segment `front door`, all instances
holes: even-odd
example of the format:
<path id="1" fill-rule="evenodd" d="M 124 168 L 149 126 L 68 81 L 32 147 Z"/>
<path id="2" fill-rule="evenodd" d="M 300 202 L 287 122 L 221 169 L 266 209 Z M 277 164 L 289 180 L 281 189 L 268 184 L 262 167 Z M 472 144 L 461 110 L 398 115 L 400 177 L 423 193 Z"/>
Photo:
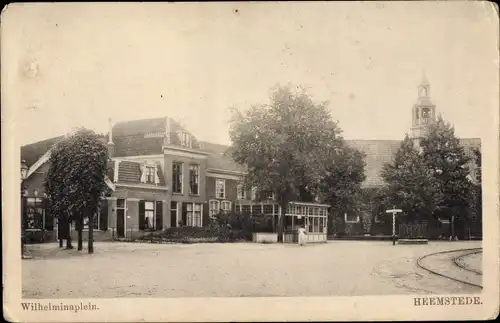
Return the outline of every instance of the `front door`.
<path id="1" fill-rule="evenodd" d="M 125 236 L 125 210 L 123 209 L 117 209 L 117 236 L 120 238 L 124 238 Z"/>

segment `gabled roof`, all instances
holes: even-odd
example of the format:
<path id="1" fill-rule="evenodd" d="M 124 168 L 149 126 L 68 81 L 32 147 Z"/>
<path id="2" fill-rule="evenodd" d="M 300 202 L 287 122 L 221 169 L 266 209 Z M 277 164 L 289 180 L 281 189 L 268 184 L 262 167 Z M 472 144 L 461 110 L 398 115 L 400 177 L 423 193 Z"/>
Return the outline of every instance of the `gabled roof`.
<path id="1" fill-rule="evenodd" d="M 115 151 L 114 156 L 119 157 L 163 154 L 164 137 L 167 130 L 167 117 L 161 117 L 159 118 L 153 118 L 120 122 L 118 122 L 113 126 L 112 139 L 115 146 Z M 170 128 L 169 132 L 172 143 L 178 144 L 177 132 L 181 131 L 189 133 L 192 138 L 193 149 L 199 149 L 199 145 L 197 139 L 188 131 L 172 118 L 168 118 Z"/>
<path id="2" fill-rule="evenodd" d="M 363 185 L 367 187 L 378 186 L 384 185 L 384 182 L 381 176 L 381 171 L 385 163 L 389 163 L 392 162 L 395 155 L 400 146 L 401 140 L 346 140 L 346 143 L 351 147 L 359 150 L 365 153 L 365 159 L 366 165 L 365 169 L 366 179 Z"/>
<path id="3" fill-rule="evenodd" d="M 126 121 L 118 122 L 113 125 L 113 137 L 118 136 L 128 136 L 138 134 L 161 132 L 165 132 L 166 117 L 161 117 L 159 118 L 154 118 L 135 120 Z"/>
<path id="4" fill-rule="evenodd" d="M 26 161 L 26 166 L 30 167 L 38 161 L 43 155 L 47 153 L 51 147 L 61 139 L 65 136 L 59 136 L 57 137 L 48 139 L 29 144 L 21 147 L 21 158 Z"/>
<path id="5" fill-rule="evenodd" d="M 244 172 L 245 170 L 244 166 L 240 165 L 234 161 L 231 155 L 232 150 L 230 146 L 205 142 L 200 142 L 201 149 L 209 153 L 207 161 L 207 168 L 212 169 L 225 170 L 239 172 Z"/>

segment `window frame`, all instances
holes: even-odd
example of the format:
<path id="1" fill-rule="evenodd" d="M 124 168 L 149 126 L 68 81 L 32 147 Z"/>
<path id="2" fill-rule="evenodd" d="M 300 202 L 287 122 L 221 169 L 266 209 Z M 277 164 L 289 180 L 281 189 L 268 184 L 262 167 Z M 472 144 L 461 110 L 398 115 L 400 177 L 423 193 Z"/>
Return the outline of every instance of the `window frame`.
<path id="1" fill-rule="evenodd" d="M 209 214 L 212 219 L 219 213 L 221 209 L 221 205 L 219 200 L 213 199 L 214 200 L 209 200 Z M 216 207 L 212 207 L 213 204 Z"/>
<path id="2" fill-rule="evenodd" d="M 148 184 L 154 184 L 155 182 L 156 168 L 155 166 L 147 165 L 146 164 L 144 171 L 146 172 L 145 181 Z"/>
<path id="3" fill-rule="evenodd" d="M 348 215 L 346 211 L 344 214 L 344 219 L 345 223 L 359 223 L 360 221 L 360 216 L 358 215 L 356 215 L 356 219 L 354 220 L 348 220 Z"/>
<path id="4" fill-rule="evenodd" d="M 257 200 L 257 186 L 256 188 L 255 186 L 251 188 L 251 194 L 250 199 L 253 201 Z"/>
<path id="5" fill-rule="evenodd" d="M 202 204 L 200 203 L 187 203 L 186 206 L 186 226 L 195 227 L 202 227 L 203 225 L 202 212 Z M 198 224 L 199 221 L 199 226 L 194 224 Z M 199 207 L 199 210 L 197 210 L 197 207 Z"/>
<path id="6" fill-rule="evenodd" d="M 179 139 L 181 147 L 192 148 L 192 135 L 185 131 L 179 131 L 178 136 L 179 134 Z"/>
<path id="7" fill-rule="evenodd" d="M 226 197 L 226 183 L 225 179 L 215 179 L 215 195 L 217 199 L 225 199 Z M 223 184 L 222 187 L 223 188 L 222 193 L 223 193 L 221 197 L 219 194 L 219 187 L 218 183 L 222 183 Z"/>
<path id="8" fill-rule="evenodd" d="M 156 201 L 146 200 L 144 200 L 144 219 L 146 220 L 147 226 L 145 230 L 156 230 Z M 152 212 L 152 222 L 153 224 L 151 228 L 148 215 L 148 212 Z M 147 207 L 148 203 L 151 203 L 152 205 L 152 209 Z"/>
<path id="9" fill-rule="evenodd" d="M 220 202 L 220 210 L 221 210 L 225 213 L 229 213 L 232 209 L 232 202 L 228 200 L 224 200 Z M 223 207 L 228 205 L 229 205 L 228 208 Z"/>
<path id="10" fill-rule="evenodd" d="M 192 195 L 200 195 L 200 165 L 198 164 L 190 164 L 189 167 L 189 188 L 190 192 L 188 192 Z M 196 186 L 196 192 L 193 191 L 193 184 L 197 185 Z M 192 171 L 193 172 L 194 171 L 195 172 L 195 176 L 193 177 Z"/>
<path id="11" fill-rule="evenodd" d="M 246 200 L 246 192 L 242 183 L 238 183 L 237 186 L 237 200 Z"/>
<path id="12" fill-rule="evenodd" d="M 174 161 L 172 164 L 172 193 L 175 194 L 183 194 L 184 190 L 183 180 L 184 174 L 183 169 L 184 163 Z M 180 191 L 176 191 L 174 188 L 174 182 L 176 179 L 179 180 Z M 175 176 L 175 167 L 178 166 L 179 172 L 178 176 Z"/>

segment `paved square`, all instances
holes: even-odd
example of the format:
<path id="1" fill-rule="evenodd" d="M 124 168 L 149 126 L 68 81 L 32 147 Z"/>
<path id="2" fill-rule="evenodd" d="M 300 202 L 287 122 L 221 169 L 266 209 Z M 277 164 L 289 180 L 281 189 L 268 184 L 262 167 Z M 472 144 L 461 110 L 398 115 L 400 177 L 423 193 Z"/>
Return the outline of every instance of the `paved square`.
<path id="1" fill-rule="evenodd" d="M 393 246 L 391 242 L 331 241 L 325 244 L 308 245 L 303 247 L 293 244 L 255 244 L 251 243 L 174 245 L 169 244 L 105 243 L 95 243 L 95 255 L 88 255 L 85 248 L 83 252 L 62 250 L 55 244 L 29 246 L 35 259 L 22 261 L 23 285 L 23 296 L 27 298 L 116 297 L 186 297 L 275 296 L 348 296 L 426 293 L 455 293 L 475 292 L 473 288 L 438 277 L 434 277 L 416 267 L 415 262 L 418 257 L 432 252 L 464 248 L 481 247 L 481 242 L 431 242 L 427 245 L 399 245 Z"/>

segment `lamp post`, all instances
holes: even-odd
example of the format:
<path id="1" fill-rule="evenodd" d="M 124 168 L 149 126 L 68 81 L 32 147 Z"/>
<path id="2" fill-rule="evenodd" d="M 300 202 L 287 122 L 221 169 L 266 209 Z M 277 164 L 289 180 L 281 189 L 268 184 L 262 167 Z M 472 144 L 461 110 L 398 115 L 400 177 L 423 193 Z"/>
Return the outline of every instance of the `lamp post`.
<path id="1" fill-rule="evenodd" d="M 393 208 L 394 209 L 386 210 L 386 213 L 392 213 L 392 239 L 393 245 L 395 245 L 396 239 L 395 221 L 396 217 L 397 214 L 402 212 L 402 210 L 400 209 L 396 209 L 396 208 L 394 205 Z"/>
<path id="2" fill-rule="evenodd" d="M 20 186 L 21 192 L 21 226 L 21 251 L 22 259 L 27 259 L 31 258 L 27 256 L 25 254 L 24 242 L 25 238 L 24 226 L 25 216 L 25 206 L 26 188 L 24 184 L 24 180 L 26 179 L 28 171 L 28 168 L 24 159 L 21 162 L 21 188 Z"/>

